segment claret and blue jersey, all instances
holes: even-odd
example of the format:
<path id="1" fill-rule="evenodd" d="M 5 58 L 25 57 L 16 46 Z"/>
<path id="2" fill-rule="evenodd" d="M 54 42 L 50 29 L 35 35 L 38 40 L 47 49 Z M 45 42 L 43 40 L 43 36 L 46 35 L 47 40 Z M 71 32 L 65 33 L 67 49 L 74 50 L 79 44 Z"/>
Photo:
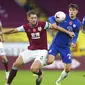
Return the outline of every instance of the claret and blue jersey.
<path id="1" fill-rule="evenodd" d="M 75 33 L 75 37 L 73 39 L 67 34 L 63 32 L 58 31 L 58 32 L 54 38 L 51 45 L 49 49 L 49 54 L 56 56 L 58 52 L 59 54 L 60 52 L 60 54 L 62 58 L 63 62 L 67 63 L 71 63 L 71 59 L 70 48 L 70 43 L 76 43 L 79 31 L 82 24 L 81 23 L 79 19 L 77 18 L 73 20 L 70 19 L 69 15 L 66 14 L 66 19 L 64 21 L 59 23 L 58 25 L 62 27 L 67 30 Z M 52 24 L 57 22 L 56 21 L 54 17 L 55 16 L 52 16 L 48 18 L 50 23 Z"/>

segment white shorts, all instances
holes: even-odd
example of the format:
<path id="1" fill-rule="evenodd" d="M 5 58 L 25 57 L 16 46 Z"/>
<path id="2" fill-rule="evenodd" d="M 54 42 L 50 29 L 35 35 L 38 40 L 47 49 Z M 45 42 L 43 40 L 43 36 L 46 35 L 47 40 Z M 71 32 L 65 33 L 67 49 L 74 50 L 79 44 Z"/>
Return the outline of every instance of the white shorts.
<path id="1" fill-rule="evenodd" d="M 21 56 L 23 60 L 24 63 L 27 63 L 33 60 L 35 60 L 33 61 L 39 60 L 42 65 L 46 64 L 47 57 L 48 51 L 46 50 L 30 50 L 26 49 L 24 52 L 20 53 L 19 57 L 20 56 Z"/>
<path id="2" fill-rule="evenodd" d="M 6 55 L 5 54 L 5 53 L 2 42 L 0 42 L 0 56 Z"/>

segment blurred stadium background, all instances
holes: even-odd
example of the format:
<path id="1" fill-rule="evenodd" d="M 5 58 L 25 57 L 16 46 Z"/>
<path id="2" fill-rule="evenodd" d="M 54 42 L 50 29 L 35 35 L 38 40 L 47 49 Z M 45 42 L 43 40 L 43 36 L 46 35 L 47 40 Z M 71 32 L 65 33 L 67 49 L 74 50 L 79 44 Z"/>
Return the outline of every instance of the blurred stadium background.
<path id="1" fill-rule="evenodd" d="M 82 21 L 82 19 L 85 14 L 84 0 L 0 0 L 0 21 L 2 21 L 3 26 L 3 30 L 14 28 L 20 26 L 25 23 L 27 23 L 26 16 L 26 12 L 32 9 L 35 9 L 39 14 L 39 19 L 43 21 L 43 20 L 47 20 L 48 17 L 55 14 L 56 11 L 60 11 L 60 10 L 65 12 L 68 13 L 68 6 L 70 3 L 74 3 L 79 5 L 79 7 L 80 7 L 78 16 L 81 21 Z M 77 47 L 74 49 L 71 48 L 73 58 L 72 63 L 72 72 L 66 80 L 62 82 L 62 85 L 85 85 L 85 34 L 84 34 L 80 31 L 77 43 Z M 5 40 L 4 44 L 4 48 L 9 61 L 9 67 L 10 69 L 13 63 L 17 57 L 19 53 L 25 50 L 28 44 L 26 35 L 24 34 L 26 33 L 15 33 L 17 34 L 5 35 L 4 36 Z M 44 74 L 44 79 L 42 84 L 40 85 L 54 85 L 55 83 L 55 81 L 59 76 L 63 68 L 63 64 L 60 58 L 60 56 L 58 56 L 54 63 L 51 65 L 45 67 L 42 69 L 45 69 Z M 21 68 L 23 70 L 20 70 L 12 85 L 35 85 L 35 78 L 29 70 L 30 66 L 32 62 L 29 62 L 31 63 L 25 65 L 25 66 Z M 0 85 L 3 85 L 5 81 L 5 77 L 4 68 L 2 64 L 1 63 L 1 58 L 0 61 Z M 48 46 L 50 46 L 52 40 L 56 32 L 52 32 L 48 31 Z"/>

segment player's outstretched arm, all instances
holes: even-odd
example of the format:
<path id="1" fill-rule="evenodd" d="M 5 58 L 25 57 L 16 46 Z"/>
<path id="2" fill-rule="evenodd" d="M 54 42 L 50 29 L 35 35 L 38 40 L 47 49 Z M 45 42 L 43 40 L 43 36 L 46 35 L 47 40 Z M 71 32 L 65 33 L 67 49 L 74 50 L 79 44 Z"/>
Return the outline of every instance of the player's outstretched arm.
<path id="1" fill-rule="evenodd" d="M 9 29 L 3 32 L 5 34 L 10 34 L 17 33 L 18 32 L 17 28 L 12 28 L 14 29 Z"/>
<path id="2" fill-rule="evenodd" d="M 24 32 L 25 31 L 23 25 L 22 26 L 15 28 L 6 30 L 4 33 L 5 34 L 11 34 L 19 32 Z"/>
<path id="3" fill-rule="evenodd" d="M 57 24 L 53 16 L 49 17 L 48 19 L 51 24 L 51 29 L 55 29 L 59 31 L 63 32 L 67 34 L 71 37 L 74 37 L 75 35 L 73 32 L 69 32 L 69 31 L 57 25 Z"/>
<path id="4" fill-rule="evenodd" d="M 51 29 L 55 29 L 62 32 L 67 33 L 70 37 L 74 37 L 75 36 L 74 32 L 71 32 L 59 26 L 55 23 L 54 23 L 52 24 L 51 25 Z"/>
<path id="5" fill-rule="evenodd" d="M 2 23 L 0 21 L 0 32 L 3 32 L 2 29 Z M 1 35 L 1 41 L 4 42 L 4 38 L 3 33 Z"/>

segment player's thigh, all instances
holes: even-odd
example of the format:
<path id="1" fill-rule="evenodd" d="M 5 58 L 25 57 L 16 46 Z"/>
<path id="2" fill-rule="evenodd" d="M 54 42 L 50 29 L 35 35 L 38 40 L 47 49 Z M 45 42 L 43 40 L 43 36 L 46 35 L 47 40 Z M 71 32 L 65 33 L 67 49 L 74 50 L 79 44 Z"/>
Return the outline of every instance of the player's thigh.
<path id="1" fill-rule="evenodd" d="M 48 65 L 53 63 L 55 59 L 55 56 L 54 56 L 50 54 L 47 56 L 47 63 Z"/>
<path id="2" fill-rule="evenodd" d="M 8 60 L 6 56 L 5 55 L 1 55 L 1 58 L 3 62 L 7 62 Z"/>
<path id="3" fill-rule="evenodd" d="M 72 58 L 70 50 L 70 48 L 68 47 L 64 48 L 63 47 L 60 51 L 60 55 L 62 59 L 63 62 L 67 64 L 73 63 L 72 62 Z"/>
<path id="4" fill-rule="evenodd" d="M 24 64 L 27 63 L 28 63 L 33 60 L 34 60 L 36 56 L 35 55 L 35 51 L 30 50 L 26 49 L 24 52 L 20 53 L 19 57 L 20 56 L 21 56 Z"/>
<path id="5" fill-rule="evenodd" d="M 23 60 L 21 56 L 19 56 L 13 64 L 13 67 L 19 68 L 24 64 Z"/>
<path id="6" fill-rule="evenodd" d="M 35 60 L 32 64 L 30 69 L 32 69 L 30 70 L 34 72 L 40 69 L 42 65 L 40 61 L 39 60 Z"/>
<path id="7" fill-rule="evenodd" d="M 50 64 L 54 62 L 55 58 L 55 57 L 58 53 L 58 50 L 56 46 L 52 45 L 51 45 L 48 52 L 47 63 Z"/>
<path id="8" fill-rule="evenodd" d="M 40 66 L 38 67 L 45 65 L 47 61 L 47 57 L 48 51 L 46 50 L 38 50 L 36 54 L 36 59 L 35 57 L 34 63 L 38 63 L 40 65 L 37 65 L 37 67 Z"/>

